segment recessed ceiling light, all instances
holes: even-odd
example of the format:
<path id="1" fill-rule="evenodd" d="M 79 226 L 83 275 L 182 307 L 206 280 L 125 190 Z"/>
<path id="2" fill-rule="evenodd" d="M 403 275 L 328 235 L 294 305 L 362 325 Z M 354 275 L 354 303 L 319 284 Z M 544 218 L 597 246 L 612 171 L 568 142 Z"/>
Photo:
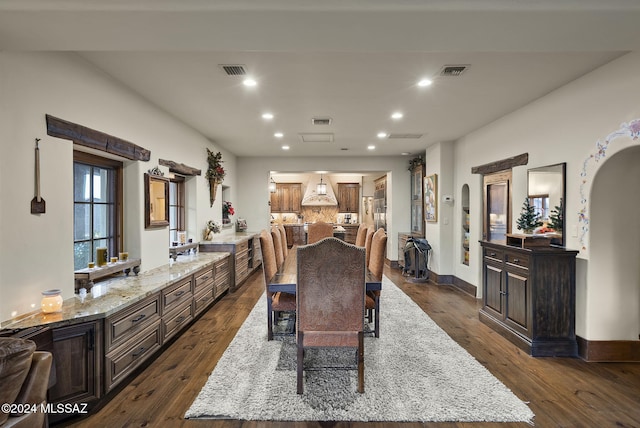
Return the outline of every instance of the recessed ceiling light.
<path id="1" fill-rule="evenodd" d="M 406 156 L 410 155 L 412 153 L 406 152 L 402 152 L 401 155 Z"/>
<path id="2" fill-rule="evenodd" d="M 421 87 L 427 87 L 431 85 L 433 83 L 432 80 L 428 79 L 424 78 L 426 79 L 423 79 L 418 82 L 418 86 Z"/>
<path id="3" fill-rule="evenodd" d="M 394 112 L 391 116 L 392 119 L 397 120 L 401 119 L 403 117 L 403 113 L 399 112 Z"/>
<path id="4" fill-rule="evenodd" d="M 367 148 L 369 150 L 375 150 L 375 145 L 368 145 Z"/>
<path id="5" fill-rule="evenodd" d="M 378 138 L 382 139 L 387 137 L 388 135 L 387 133 L 383 132 L 379 132 L 377 135 Z"/>
<path id="6" fill-rule="evenodd" d="M 287 145 L 283 145 L 281 148 L 283 149 L 281 150 L 289 150 L 290 148 L 291 147 Z"/>
<path id="7" fill-rule="evenodd" d="M 274 137 L 279 138 L 281 138 L 285 135 L 281 132 L 276 132 L 275 134 L 274 132 Z"/>
<path id="8" fill-rule="evenodd" d="M 248 78 L 243 81 L 243 84 L 248 87 L 253 87 L 257 85 L 257 83 L 255 80 L 251 78 Z"/>
<path id="9" fill-rule="evenodd" d="M 271 113 L 264 113 L 263 115 L 262 113 L 262 118 L 266 120 L 270 120 L 274 118 L 274 115 Z"/>

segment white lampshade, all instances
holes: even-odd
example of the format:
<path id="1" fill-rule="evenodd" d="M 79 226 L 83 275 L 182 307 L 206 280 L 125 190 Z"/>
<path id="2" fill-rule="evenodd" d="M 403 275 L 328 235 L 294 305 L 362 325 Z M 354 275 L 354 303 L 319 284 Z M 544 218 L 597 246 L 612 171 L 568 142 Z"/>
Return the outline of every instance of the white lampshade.
<path id="1" fill-rule="evenodd" d="M 322 176 L 321 174 L 321 180 L 319 184 L 317 184 L 317 186 L 316 191 L 318 195 L 326 195 L 327 193 L 327 187 L 325 183 L 323 183 Z"/>

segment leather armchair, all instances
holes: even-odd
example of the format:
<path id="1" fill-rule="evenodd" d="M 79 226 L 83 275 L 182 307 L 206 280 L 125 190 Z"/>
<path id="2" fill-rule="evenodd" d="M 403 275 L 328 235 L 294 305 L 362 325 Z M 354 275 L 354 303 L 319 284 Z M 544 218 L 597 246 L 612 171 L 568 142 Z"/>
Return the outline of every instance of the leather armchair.
<path id="1" fill-rule="evenodd" d="M 46 403 L 46 395 L 49 383 L 50 372 L 52 364 L 52 353 L 43 351 L 35 351 L 36 345 L 33 341 L 25 339 L 9 338 L 0 338 L 0 404 L 24 404 L 35 405 L 38 411 L 21 414 L 7 413 L 3 408 L 0 412 L 0 424 L 1 428 L 12 427 L 37 427 L 46 426 L 47 414 L 40 411 L 41 405 Z"/>

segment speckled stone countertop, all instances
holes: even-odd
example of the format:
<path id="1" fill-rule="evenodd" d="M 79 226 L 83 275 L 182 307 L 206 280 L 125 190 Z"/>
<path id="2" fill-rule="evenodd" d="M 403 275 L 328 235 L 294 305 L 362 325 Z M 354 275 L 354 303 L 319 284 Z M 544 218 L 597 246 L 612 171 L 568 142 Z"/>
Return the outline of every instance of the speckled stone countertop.
<path id="1" fill-rule="evenodd" d="M 200 241 L 200 246 L 205 246 L 208 244 L 234 244 L 234 245 L 247 240 L 251 238 L 259 235 L 259 232 L 234 232 L 236 233 L 218 234 L 214 234 L 214 237 L 212 241 L 204 240 Z"/>
<path id="2" fill-rule="evenodd" d="M 175 262 L 171 260 L 169 264 L 141 273 L 137 276 L 131 275 L 127 277 L 122 276 L 110 278 L 97 282 L 83 300 L 77 294 L 73 297 L 64 300 L 62 313 L 45 314 L 39 311 L 2 322 L 0 326 L 1 330 L 23 329 L 47 325 L 51 327 L 59 327 L 104 318 L 162 289 L 169 284 L 180 278 L 188 276 L 206 265 L 214 263 L 231 255 L 226 252 L 210 252 L 179 256 Z"/>

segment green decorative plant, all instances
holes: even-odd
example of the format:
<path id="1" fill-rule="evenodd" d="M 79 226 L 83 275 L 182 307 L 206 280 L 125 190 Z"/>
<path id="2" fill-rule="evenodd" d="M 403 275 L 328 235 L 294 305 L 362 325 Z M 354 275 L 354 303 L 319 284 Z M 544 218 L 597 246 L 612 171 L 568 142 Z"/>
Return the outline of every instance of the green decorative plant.
<path id="1" fill-rule="evenodd" d="M 209 181 L 210 191 L 210 206 L 212 206 L 215 200 L 216 193 L 218 184 L 222 183 L 223 180 L 226 173 L 222 165 L 222 156 L 221 152 L 214 153 L 207 148 L 208 158 L 208 168 L 205 177 Z"/>
<path id="2" fill-rule="evenodd" d="M 549 222 L 549 227 L 553 229 L 557 232 L 562 232 L 563 228 L 563 200 L 564 199 L 560 198 L 560 205 L 556 206 L 550 213 Z"/>
<path id="3" fill-rule="evenodd" d="M 540 226 L 544 223 L 540 220 L 540 215 L 535 212 L 535 207 L 531 205 L 528 197 L 525 197 L 520 216 L 517 221 L 517 228 L 524 231 L 526 233 L 532 233 L 535 228 Z"/>

